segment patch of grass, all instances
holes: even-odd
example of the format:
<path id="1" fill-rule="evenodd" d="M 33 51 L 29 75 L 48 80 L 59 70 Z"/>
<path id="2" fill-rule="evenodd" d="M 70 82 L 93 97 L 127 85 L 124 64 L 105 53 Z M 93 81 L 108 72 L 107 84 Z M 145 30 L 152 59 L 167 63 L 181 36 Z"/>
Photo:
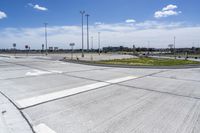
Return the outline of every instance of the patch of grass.
<path id="1" fill-rule="evenodd" d="M 123 65 L 127 65 L 144 66 L 170 66 L 183 65 L 200 64 L 200 62 L 186 60 L 170 59 L 161 59 L 145 57 L 141 57 L 143 58 L 138 58 L 122 59 L 106 60 L 96 62 L 96 63 L 107 64 L 112 64 Z"/>

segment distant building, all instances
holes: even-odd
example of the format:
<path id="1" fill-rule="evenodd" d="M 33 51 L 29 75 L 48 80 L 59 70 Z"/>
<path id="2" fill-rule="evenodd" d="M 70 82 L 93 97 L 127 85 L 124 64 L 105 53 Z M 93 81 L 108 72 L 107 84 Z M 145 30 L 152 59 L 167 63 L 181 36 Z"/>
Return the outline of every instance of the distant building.
<path id="1" fill-rule="evenodd" d="M 58 47 L 54 47 L 54 51 L 58 51 Z"/>
<path id="2" fill-rule="evenodd" d="M 49 47 L 49 50 L 53 50 L 53 47 Z"/>
<path id="3" fill-rule="evenodd" d="M 130 48 L 122 46 L 117 47 L 113 47 L 109 46 L 110 47 L 103 47 L 103 51 L 106 52 L 111 52 L 124 51 L 130 51 Z"/>

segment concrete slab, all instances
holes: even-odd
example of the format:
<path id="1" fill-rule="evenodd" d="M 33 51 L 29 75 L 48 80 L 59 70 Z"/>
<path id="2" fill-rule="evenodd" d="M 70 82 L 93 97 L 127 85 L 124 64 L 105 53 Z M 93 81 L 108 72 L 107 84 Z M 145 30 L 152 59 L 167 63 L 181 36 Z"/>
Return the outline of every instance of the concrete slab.
<path id="1" fill-rule="evenodd" d="M 200 73 L 200 68 L 196 68 L 192 69 L 184 69 L 172 70 L 169 72 L 165 72 L 154 75 L 155 76 L 161 77 L 165 77 L 174 79 L 187 80 L 185 81 L 189 80 L 194 81 L 199 81 L 200 83 L 200 77 L 199 79 Z"/>
<path id="2" fill-rule="evenodd" d="M 79 94 L 79 93 L 83 93 L 104 87 L 109 85 L 126 81 L 137 78 L 138 77 L 129 76 L 127 77 L 119 78 L 110 80 L 103 82 L 99 82 L 82 86 L 68 89 L 60 91 L 58 91 L 41 95 L 28 98 L 17 100 L 16 102 L 20 109 L 38 105 L 39 104 L 43 104 L 43 103 L 59 99 L 66 97 L 67 97 Z"/>
<path id="3" fill-rule="evenodd" d="M 178 95 L 187 97 L 191 97 L 200 99 L 200 82 L 189 81 L 185 81 L 181 80 L 173 79 L 158 77 L 156 77 L 148 76 L 143 78 L 127 81 L 128 82 L 119 83 L 126 86 L 130 86 L 151 91 L 154 91 L 162 93 L 169 93 L 173 95 Z"/>
<path id="4" fill-rule="evenodd" d="M 32 131 L 26 120 L 22 117 L 21 113 L 2 95 L 0 93 L 0 132 L 3 133 L 32 133 Z"/>
<path id="5" fill-rule="evenodd" d="M 44 102 L 22 109 L 20 109 L 25 115 L 37 133 L 49 132 L 58 133 L 107 133 L 128 133 L 132 132 L 139 133 L 200 133 L 200 85 L 199 78 L 200 73 L 199 68 L 195 69 L 183 69 L 179 70 L 173 69 L 168 70 L 150 69 L 99 67 L 68 63 L 35 57 L 25 58 L 25 57 L 17 59 L 13 58 L 6 58 L 0 57 L 0 91 L 7 95 L 15 103 L 19 100 L 41 97 L 51 94 L 56 94 L 56 97 L 65 94 L 59 92 L 72 91 L 76 91 L 76 88 L 83 88 L 87 90 L 89 87 L 84 86 L 97 84 L 105 80 L 108 86 L 99 86 L 93 89 L 65 97 L 66 96 L 53 99 L 48 99 Z M 9 128 L 5 128 L 5 124 L 1 120 L 6 120 L 16 129 L 20 128 L 19 122 L 14 120 L 10 122 L 9 121 L 19 117 L 15 115 L 9 115 L 6 119 L 0 116 L 0 126 L 4 128 L 5 133 Z M 119 83 L 123 78 L 130 76 L 140 77 L 139 78 Z M 0 106 L 4 105 L 4 100 L 0 97 Z M 25 129 L 21 126 L 20 133 L 24 133 Z M 7 108 L 9 112 L 12 108 Z"/>
<path id="6" fill-rule="evenodd" d="M 1 83 L 0 90 L 1 90 L 13 99 L 13 100 L 26 98 L 44 94 L 59 91 L 69 89 L 81 86 L 90 84 L 95 83 L 95 81 L 91 81 L 89 80 L 71 77 L 64 75 L 56 74 L 54 75 L 45 75 L 30 77 L 23 78 L 19 78 L 7 80 L 0 80 L 0 85 Z"/>
<path id="7" fill-rule="evenodd" d="M 24 110 L 30 117 L 34 124 L 45 123 L 53 130 L 58 133 L 72 133 L 70 132 L 83 133 L 93 132 L 102 133 L 111 133 L 115 132 L 119 133 L 124 132 L 124 133 L 133 132 L 141 133 L 151 132 L 174 133 L 178 131 L 180 133 L 187 133 L 191 131 L 195 125 L 190 123 L 196 123 L 198 121 L 200 113 L 200 105 L 199 101 L 191 98 L 173 96 L 166 94 L 157 93 L 125 87 L 113 85 L 113 86 L 106 87 L 71 97 L 60 100 L 55 101 L 45 104 L 30 108 Z M 52 106 L 56 106 L 56 108 L 52 108 Z"/>
<path id="8" fill-rule="evenodd" d="M 88 71 L 84 71 L 68 73 L 65 75 L 80 77 L 84 78 L 97 80 L 101 81 L 105 81 L 110 79 L 123 77 L 128 76 L 134 76 L 138 78 L 141 77 L 154 74 L 159 73 L 161 73 L 167 70 L 152 69 L 142 70 L 144 69 L 128 68 L 110 68 L 112 69 L 95 70 Z"/>

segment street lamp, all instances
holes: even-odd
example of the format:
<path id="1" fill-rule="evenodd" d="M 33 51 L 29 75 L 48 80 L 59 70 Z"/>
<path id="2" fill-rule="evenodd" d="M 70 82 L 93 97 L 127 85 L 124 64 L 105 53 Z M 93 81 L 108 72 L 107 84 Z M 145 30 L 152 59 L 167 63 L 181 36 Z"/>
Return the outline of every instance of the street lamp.
<path id="1" fill-rule="evenodd" d="M 83 25 L 83 17 L 85 13 L 85 11 L 80 11 L 82 22 L 82 57 L 84 57 L 84 38 Z"/>
<path id="2" fill-rule="evenodd" d="M 87 19 L 87 51 L 89 51 L 89 26 L 88 23 L 89 25 L 89 20 L 88 20 L 90 15 L 88 14 L 85 15 Z"/>
<path id="3" fill-rule="evenodd" d="M 133 43 L 133 57 L 135 54 L 135 45 Z"/>
<path id="4" fill-rule="evenodd" d="M 176 60 L 176 45 L 175 47 L 176 43 L 176 37 L 174 35 L 174 56 Z"/>
<path id="5" fill-rule="evenodd" d="M 91 61 L 93 61 L 93 36 L 91 36 Z"/>
<path id="6" fill-rule="evenodd" d="M 148 41 L 148 52 L 147 53 L 149 57 L 150 51 L 150 41 Z"/>
<path id="7" fill-rule="evenodd" d="M 48 53 L 47 48 L 47 44 L 48 46 L 47 41 L 47 27 L 48 23 L 44 23 L 45 27 L 45 41 L 46 53 L 46 57 Z"/>
<path id="8" fill-rule="evenodd" d="M 98 32 L 98 52 L 100 56 L 100 32 Z"/>

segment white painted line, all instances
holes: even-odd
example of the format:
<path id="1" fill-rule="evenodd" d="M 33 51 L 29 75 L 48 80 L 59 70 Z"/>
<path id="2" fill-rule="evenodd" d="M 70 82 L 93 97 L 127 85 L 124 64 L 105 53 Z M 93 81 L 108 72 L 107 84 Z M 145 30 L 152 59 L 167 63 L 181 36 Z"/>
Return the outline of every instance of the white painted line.
<path id="1" fill-rule="evenodd" d="M 112 83 L 118 83 L 129 80 L 137 78 L 138 77 L 132 76 L 127 76 L 129 77 L 125 77 L 111 80 L 105 82 Z"/>
<path id="2" fill-rule="evenodd" d="M 100 82 L 98 83 L 92 84 L 84 86 L 71 89 L 69 89 L 65 90 L 52 93 L 42 95 L 30 98 L 19 100 L 16 102 L 20 107 L 21 108 L 23 108 L 35 105 L 41 103 L 60 98 L 72 95 L 94 89 L 105 86 L 110 84 L 111 83 Z"/>
<path id="3" fill-rule="evenodd" d="M 50 71 L 53 73 L 60 73 L 58 74 L 64 73 L 62 71 L 52 70 Z"/>
<path id="4" fill-rule="evenodd" d="M 28 72 L 24 75 L 31 76 L 35 76 L 47 74 L 50 74 L 52 72 L 38 70 L 33 70 L 32 72 Z"/>
<path id="5" fill-rule="evenodd" d="M 84 92 L 91 90 L 92 90 L 109 85 L 113 83 L 117 83 L 133 79 L 137 78 L 133 76 L 129 76 L 127 77 L 116 79 L 110 80 L 108 81 L 95 83 L 93 84 L 83 86 L 70 89 L 68 89 L 61 91 L 51 93 L 38 96 L 33 97 L 20 100 L 17 100 L 16 102 L 19 106 L 19 108 L 24 108 L 32 106 L 49 101 L 65 97 Z"/>
<path id="6" fill-rule="evenodd" d="M 42 123 L 43 124 L 36 125 L 38 126 L 33 127 L 35 132 L 38 133 L 56 133 L 56 132 L 49 128 L 49 127 Z"/>
<path id="7" fill-rule="evenodd" d="M 35 69 L 36 70 L 30 71 L 32 72 L 28 72 L 24 75 L 29 76 L 35 76 L 47 74 L 55 73 L 59 73 L 59 74 L 64 72 L 61 71 L 53 70 L 49 72 L 50 71 L 43 71 Z"/>

